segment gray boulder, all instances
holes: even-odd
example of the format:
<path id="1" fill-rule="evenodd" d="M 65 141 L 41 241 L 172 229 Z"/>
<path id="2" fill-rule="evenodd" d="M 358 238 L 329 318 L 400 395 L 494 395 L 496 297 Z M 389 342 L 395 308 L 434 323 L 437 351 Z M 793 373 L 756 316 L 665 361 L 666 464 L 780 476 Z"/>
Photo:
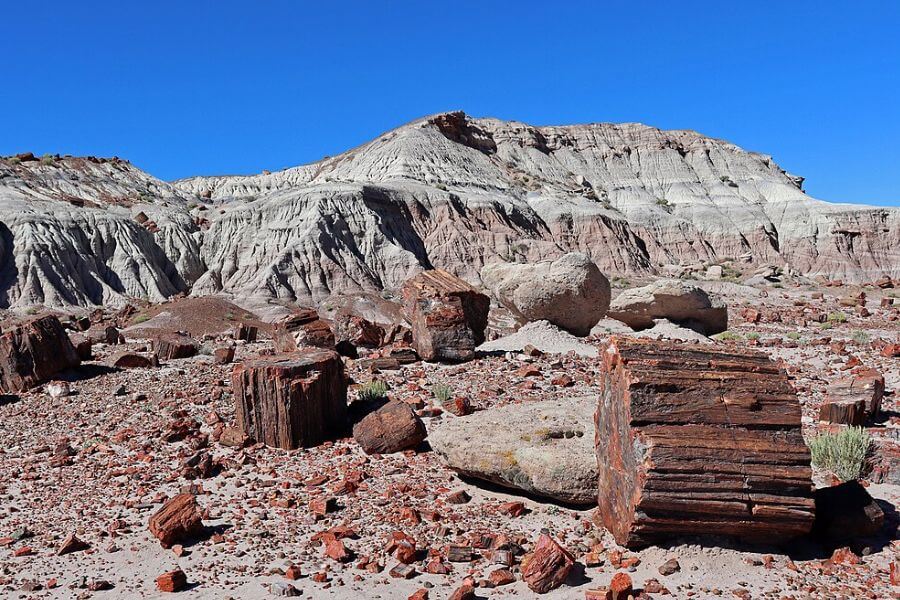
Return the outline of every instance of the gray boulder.
<path id="1" fill-rule="evenodd" d="M 654 319 L 665 319 L 708 336 L 727 330 L 727 306 L 716 296 L 711 296 L 701 288 L 679 280 L 667 280 L 663 279 L 644 287 L 625 290 L 611 302 L 608 316 L 625 323 L 636 330 L 646 329 L 654 326 Z"/>
<path id="2" fill-rule="evenodd" d="M 492 292 L 494 297 L 522 323 L 545 320 L 576 335 L 585 336 L 604 315 L 609 307 L 611 293 L 609 281 L 589 257 L 574 251 L 552 261 L 529 264 L 503 263 L 486 265 L 481 272 L 482 283 Z"/>
<path id="3" fill-rule="evenodd" d="M 488 409 L 467 417 L 449 419 L 434 427 L 429 434 L 430 446 L 450 467 L 461 474 L 574 505 L 594 505 L 597 499 L 597 461 L 594 446 L 593 414 L 596 407 L 596 398 L 586 397 L 573 399 L 533 402 Z"/>

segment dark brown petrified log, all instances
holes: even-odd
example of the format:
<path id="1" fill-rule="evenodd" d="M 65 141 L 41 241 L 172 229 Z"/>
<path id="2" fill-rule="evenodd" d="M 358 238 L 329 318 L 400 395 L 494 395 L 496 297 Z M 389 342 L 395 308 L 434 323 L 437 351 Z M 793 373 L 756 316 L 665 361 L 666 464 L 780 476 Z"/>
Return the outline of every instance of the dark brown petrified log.
<path id="1" fill-rule="evenodd" d="M 80 359 L 76 350 L 59 320 L 54 316 L 45 316 L 27 321 L 11 328 L 0 335 L 0 393 L 15 394 L 24 391 L 48 380 L 57 372 L 80 365 Z"/>
<path id="2" fill-rule="evenodd" d="M 267 445 L 288 449 L 313 446 L 340 435 L 346 426 L 346 380 L 343 363 L 337 353 L 329 350 L 305 349 L 291 354 L 246 361 L 234 367 L 232 377 L 235 401 L 237 426 L 248 436 Z"/>
<path id="3" fill-rule="evenodd" d="M 403 306 L 404 312 L 412 327 L 413 346 L 424 360 L 466 361 L 474 358 L 476 347 L 484 342 L 484 335 L 490 303 L 489 298 L 459 278 L 443 270 L 426 271 L 407 281 L 402 288 Z"/>
<path id="4" fill-rule="evenodd" d="M 669 537 L 687 535 L 727 535 L 750 541 L 779 542 L 807 533 L 813 524 L 814 508 L 809 451 L 801 434 L 801 408 L 784 370 L 762 353 L 658 341 L 612 338 L 604 351 L 600 399 L 595 417 L 599 477 L 597 521 L 611 531 L 619 543 L 631 547 L 643 546 Z"/>
<path id="5" fill-rule="evenodd" d="M 874 369 L 867 369 L 840 379 L 828 387 L 825 399 L 820 410 L 820 420 L 838 424 L 857 425 L 862 425 L 867 417 L 874 418 L 878 415 L 885 388 L 885 381 L 883 375 Z"/>
<path id="6" fill-rule="evenodd" d="M 166 333 L 160 335 L 153 339 L 152 344 L 153 349 L 158 359 L 164 361 L 176 359 L 188 358 L 197 354 L 198 350 L 198 345 L 193 339 L 186 335 L 178 333 Z"/>

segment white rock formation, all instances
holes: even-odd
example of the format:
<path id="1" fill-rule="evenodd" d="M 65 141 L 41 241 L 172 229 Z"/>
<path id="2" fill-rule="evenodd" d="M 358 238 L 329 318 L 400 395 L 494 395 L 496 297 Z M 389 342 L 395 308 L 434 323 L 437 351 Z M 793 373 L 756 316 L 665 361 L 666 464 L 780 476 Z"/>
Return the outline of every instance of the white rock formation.
<path id="1" fill-rule="evenodd" d="M 726 304 L 717 296 L 711 296 L 701 288 L 683 281 L 662 279 L 643 287 L 624 290 L 612 301 L 607 316 L 625 323 L 637 331 L 653 327 L 658 319 L 668 320 L 708 336 L 726 330 L 728 326 L 728 317 Z"/>
<path id="2" fill-rule="evenodd" d="M 482 265 L 503 260 L 534 262 L 583 251 L 608 275 L 656 273 L 672 266 L 713 262 L 746 255 L 752 263 L 780 265 L 799 273 L 861 282 L 887 275 L 900 279 L 900 210 L 824 203 L 808 197 L 801 190 L 801 179 L 785 172 L 767 156 L 689 131 L 665 131 L 638 124 L 596 124 L 559 127 L 540 127 L 450 113 L 414 121 L 341 155 L 304 166 L 253 176 L 195 177 L 166 185 L 122 161 L 68 158 L 49 161 L 0 162 L 0 307 L 20 307 L 37 301 L 52 305 L 115 303 L 132 296 L 156 300 L 191 287 L 194 294 L 220 292 L 236 297 L 311 302 L 342 291 L 394 288 L 423 268 L 445 268 L 476 284 Z M 142 212 L 153 222 L 148 227 L 134 220 Z"/>
<path id="3" fill-rule="evenodd" d="M 611 290 L 609 281 L 586 255 L 574 251 L 555 260 L 529 264 L 507 263 L 495 263 L 487 265 L 481 271 L 482 282 L 499 302 L 518 318 L 520 323 L 545 320 L 576 335 L 586 336 L 604 315 L 609 307 Z"/>

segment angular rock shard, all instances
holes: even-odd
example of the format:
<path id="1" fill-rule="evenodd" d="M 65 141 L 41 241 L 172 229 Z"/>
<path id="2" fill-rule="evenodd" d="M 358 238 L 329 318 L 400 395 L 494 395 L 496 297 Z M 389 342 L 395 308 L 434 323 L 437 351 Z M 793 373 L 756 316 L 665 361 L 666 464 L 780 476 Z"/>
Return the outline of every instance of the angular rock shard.
<path id="1" fill-rule="evenodd" d="M 313 446 L 341 434 L 346 427 L 347 411 L 347 384 L 343 363 L 337 353 L 329 350 L 305 349 L 292 354 L 247 361 L 235 366 L 232 374 L 237 426 L 250 437 L 267 445 L 287 449 Z"/>
<path id="2" fill-rule="evenodd" d="M 17 394 L 48 380 L 57 372 L 80 365 L 80 359 L 60 321 L 54 316 L 45 316 L 27 321 L 0 334 L 0 394 Z"/>
<path id="3" fill-rule="evenodd" d="M 784 370 L 763 354 L 746 351 L 730 351 L 666 342 L 612 338 L 604 352 L 600 399 L 595 416 L 599 485 L 597 520 L 612 533 L 619 543 L 634 548 L 681 535 L 722 535 L 775 544 L 810 532 L 814 514 L 809 451 L 801 434 L 800 405 Z"/>
<path id="4" fill-rule="evenodd" d="M 575 561 L 572 555 L 552 538 L 542 533 L 535 545 L 534 550 L 523 559 L 522 568 L 522 577 L 532 591 L 541 594 L 546 593 L 560 586 L 566 579 Z"/>
<path id="5" fill-rule="evenodd" d="M 403 305 L 406 316 L 412 326 L 413 347 L 424 360 L 466 361 L 475 357 L 475 348 L 483 342 L 490 302 L 489 298 L 461 279 L 443 270 L 426 271 L 407 281 L 402 288 Z"/>
<path id="6" fill-rule="evenodd" d="M 193 494 L 184 493 L 175 496 L 166 501 L 155 514 L 151 516 L 149 523 L 149 530 L 159 541 L 164 548 L 169 548 L 176 544 L 188 541 L 203 532 L 203 527 L 199 507 Z"/>

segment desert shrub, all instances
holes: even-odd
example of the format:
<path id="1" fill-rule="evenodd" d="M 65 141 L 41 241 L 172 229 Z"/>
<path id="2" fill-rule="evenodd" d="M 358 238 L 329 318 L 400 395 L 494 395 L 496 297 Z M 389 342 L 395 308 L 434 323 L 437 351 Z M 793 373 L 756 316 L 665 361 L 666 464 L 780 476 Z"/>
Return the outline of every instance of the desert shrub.
<path id="1" fill-rule="evenodd" d="M 864 331 L 858 330 L 853 333 L 851 337 L 852 337 L 853 341 L 859 344 L 867 344 L 870 340 L 870 335 Z"/>
<path id="2" fill-rule="evenodd" d="M 794 340 L 798 340 L 801 338 L 801 334 L 798 332 L 789 332 L 786 334 L 789 339 Z"/>
<path id="3" fill-rule="evenodd" d="M 388 388 L 386 382 L 379 380 L 375 380 L 361 386 L 358 391 L 358 399 L 365 402 L 377 401 L 386 398 Z"/>
<path id="4" fill-rule="evenodd" d="M 51 165 L 55 162 L 54 156 L 49 154 L 44 154 L 41 159 L 41 163 L 44 165 Z"/>
<path id="5" fill-rule="evenodd" d="M 726 331 L 715 335 L 714 334 L 713 338 L 719 341 L 735 341 L 741 339 L 741 335 L 737 333 L 729 331 Z"/>
<path id="6" fill-rule="evenodd" d="M 144 314 L 143 315 L 139 315 L 133 318 L 131 322 L 132 325 L 143 323 L 149 320 L 151 316 Z"/>
<path id="7" fill-rule="evenodd" d="M 21 163 L 21 159 L 17 156 L 13 156 L 8 159 L 9 163 L 13 165 L 17 165 Z"/>
<path id="8" fill-rule="evenodd" d="M 871 443 L 871 438 L 863 427 L 850 427 L 835 433 L 823 433 L 812 438 L 808 442 L 812 457 L 812 464 L 830 471 L 843 482 L 858 479 L 862 474 Z"/>
<path id="9" fill-rule="evenodd" d="M 450 400 L 452 396 L 452 387 L 442 381 L 431 386 L 431 391 L 435 399 L 442 404 Z"/>
<path id="10" fill-rule="evenodd" d="M 828 322 L 835 323 L 843 323 L 847 321 L 847 317 L 845 313 L 841 312 L 831 312 L 827 318 Z"/>
<path id="11" fill-rule="evenodd" d="M 751 340 L 759 340 L 761 336 L 761 334 L 757 332 L 750 332 L 745 335 L 746 339 Z"/>

